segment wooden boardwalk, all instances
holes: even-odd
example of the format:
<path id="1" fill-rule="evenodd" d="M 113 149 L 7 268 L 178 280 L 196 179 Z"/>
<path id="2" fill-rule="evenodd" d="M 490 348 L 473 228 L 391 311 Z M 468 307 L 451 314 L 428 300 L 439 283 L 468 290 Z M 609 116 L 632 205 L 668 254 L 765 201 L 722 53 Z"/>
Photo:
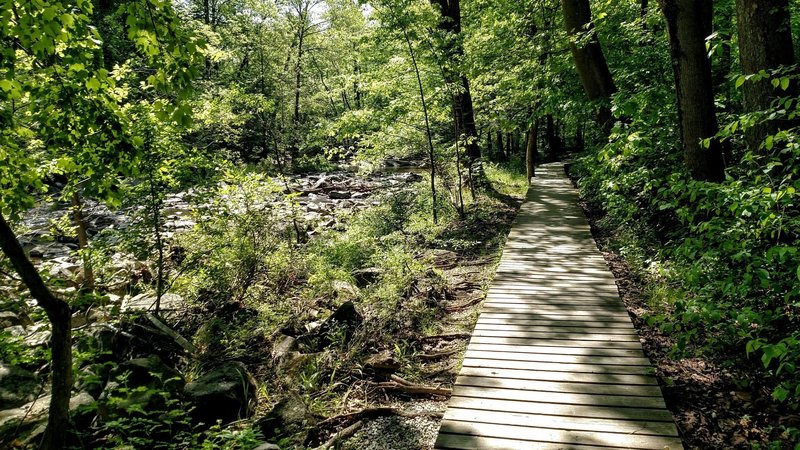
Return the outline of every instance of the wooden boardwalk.
<path id="1" fill-rule="evenodd" d="M 510 234 L 494 280 L 473 333 L 435 444 L 436 449 L 683 449 L 670 412 L 666 408 L 649 361 L 643 354 L 638 336 L 620 299 L 614 278 L 596 247 L 576 194 L 564 173 L 562 164 L 550 164 L 540 168 Z"/>

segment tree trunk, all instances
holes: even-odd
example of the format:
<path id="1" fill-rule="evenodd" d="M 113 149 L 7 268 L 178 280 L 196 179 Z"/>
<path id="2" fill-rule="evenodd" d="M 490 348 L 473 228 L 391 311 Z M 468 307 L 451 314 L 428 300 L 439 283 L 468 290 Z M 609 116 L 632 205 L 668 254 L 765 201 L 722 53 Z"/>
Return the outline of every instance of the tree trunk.
<path id="1" fill-rule="evenodd" d="M 743 74 L 748 75 L 764 70 L 768 72 L 781 66 L 790 66 L 795 62 L 791 30 L 790 12 L 788 0 L 737 0 L 736 5 L 740 61 Z M 791 82 L 788 91 L 777 91 L 772 87 L 769 78 L 757 81 L 747 80 L 743 86 L 744 108 L 746 112 L 762 111 L 768 109 L 776 94 L 787 96 L 793 95 L 796 91 L 796 84 Z M 751 150 L 756 151 L 767 135 L 774 134 L 782 127 L 780 121 L 769 121 L 760 123 L 746 131 L 746 141 Z"/>
<path id="2" fill-rule="evenodd" d="M 551 159 L 557 159 L 560 155 L 560 144 L 558 136 L 556 134 L 554 119 L 552 115 L 548 114 L 546 117 L 546 140 L 547 142 L 549 155 Z"/>
<path id="3" fill-rule="evenodd" d="M 72 195 L 71 200 L 73 211 L 73 221 L 76 227 L 79 249 L 83 251 L 82 257 L 84 277 L 83 284 L 85 289 L 94 290 L 95 283 L 93 270 L 89 256 L 84 253 L 88 251 L 88 244 L 87 224 L 82 212 L 82 203 L 77 189 Z"/>
<path id="4" fill-rule="evenodd" d="M 718 130 L 714 101 L 711 67 L 706 51 L 705 40 L 711 31 L 712 15 L 712 0 L 660 0 L 669 33 L 670 49 L 678 101 L 678 111 L 684 157 L 692 177 L 698 180 L 719 181 L 724 180 L 724 165 L 722 144 L 715 137 Z M 707 146 L 702 144 L 701 140 L 706 140 Z"/>
<path id="5" fill-rule="evenodd" d="M 589 0 L 561 0 L 566 31 L 570 39 L 570 48 L 578 74 L 587 96 L 591 100 L 597 100 L 602 102 L 597 113 L 597 119 L 603 130 L 608 134 L 613 124 L 611 110 L 608 104 L 611 96 L 617 90 L 597 35 L 592 24 Z M 583 42 L 583 46 L 578 46 L 577 41 Z"/>
<path id="6" fill-rule="evenodd" d="M 528 136 L 526 150 L 526 170 L 528 183 L 530 184 L 531 178 L 535 177 L 535 168 L 537 153 L 538 125 L 538 120 L 533 122 L 533 124 L 528 131 Z"/>
<path id="7" fill-rule="evenodd" d="M 13 231 L 1 213 L 0 216 L 0 247 L 38 304 L 45 312 L 51 324 L 51 399 L 47 426 L 41 448 L 47 450 L 63 449 L 65 445 L 65 438 L 69 422 L 69 405 L 72 382 L 71 312 L 67 303 L 55 297 L 45 285 L 38 272 L 24 252 Z"/>
<path id="8" fill-rule="evenodd" d="M 433 146 L 427 106 L 424 94 L 423 86 L 414 50 L 410 39 L 406 30 L 403 30 L 404 37 L 408 47 L 409 53 L 411 58 L 417 81 L 420 98 L 425 120 L 426 134 L 429 147 L 429 153 L 430 175 L 431 176 L 430 185 L 432 201 L 432 214 L 434 224 L 438 223 L 438 217 L 436 201 L 436 190 L 435 179 L 436 171 L 434 146 Z"/>
<path id="9" fill-rule="evenodd" d="M 502 160 L 503 156 L 503 151 L 504 151 L 502 131 L 497 131 L 496 134 L 496 148 L 497 156 L 498 160 Z"/>
<path id="10" fill-rule="evenodd" d="M 460 90 L 455 96 L 454 107 L 456 111 L 456 117 L 460 122 L 457 126 L 468 142 L 465 146 L 468 164 L 481 157 L 480 148 L 478 144 L 474 115 L 473 103 L 468 79 L 460 72 L 451 68 L 445 69 L 446 83 L 460 83 Z M 440 10 L 443 18 L 438 27 L 452 36 L 445 49 L 445 53 L 451 65 L 445 67 L 451 67 L 453 63 L 458 64 L 463 57 L 464 53 L 463 46 L 460 39 L 461 23 L 460 0 L 431 0 Z"/>

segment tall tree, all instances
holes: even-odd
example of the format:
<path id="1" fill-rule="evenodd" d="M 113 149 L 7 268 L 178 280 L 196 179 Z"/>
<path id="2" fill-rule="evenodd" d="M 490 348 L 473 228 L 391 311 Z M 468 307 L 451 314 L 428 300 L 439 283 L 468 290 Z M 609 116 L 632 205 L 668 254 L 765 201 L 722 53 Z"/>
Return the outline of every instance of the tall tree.
<path id="1" fill-rule="evenodd" d="M 763 70 L 767 71 L 794 64 L 795 58 L 793 46 L 789 4 L 788 0 L 736 0 L 736 8 L 740 63 L 744 75 L 756 74 Z M 768 78 L 746 80 L 743 86 L 744 109 L 748 112 L 763 111 L 770 107 L 770 103 L 775 96 L 775 91 Z M 774 134 L 780 126 L 780 122 L 773 120 L 757 124 L 746 132 L 747 145 L 754 151 L 768 134 Z M 790 83 L 786 90 L 790 96 L 796 90 L 796 83 Z"/>
<path id="2" fill-rule="evenodd" d="M 440 27 L 447 35 L 445 54 L 451 62 L 445 70 L 445 74 L 448 83 L 459 82 L 460 88 L 454 97 L 455 118 L 459 121 L 457 127 L 465 137 L 465 148 L 468 159 L 473 160 L 480 158 L 481 152 L 478 144 L 477 133 L 474 116 L 473 104 L 469 82 L 462 70 L 452 68 L 453 64 L 457 67 L 464 55 L 461 33 L 461 15 L 460 0 L 431 0 L 440 10 L 443 19 L 440 23 Z"/>
<path id="3" fill-rule="evenodd" d="M 598 111 L 597 118 L 600 125 L 606 132 L 610 132 L 612 115 L 608 102 L 611 96 L 617 89 L 592 22 L 589 0 L 561 0 L 566 31 L 570 39 L 570 48 L 579 77 L 589 100 L 597 100 L 602 102 Z"/>
<path id="4" fill-rule="evenodd" d="M 712 15 L 712 0 L 659 0 L 667 25 L 670 44 L 670 51 L 677 94 L 679 118 L 683 151 L 686 164 L 693 178 L 708 181 L 720 181 L 724 179 L 724 164 L 722 143 L 715 138 L 718 128 L 714 100 L 711 66 L 706 49 L 706 38 L 711 33 Z"/>

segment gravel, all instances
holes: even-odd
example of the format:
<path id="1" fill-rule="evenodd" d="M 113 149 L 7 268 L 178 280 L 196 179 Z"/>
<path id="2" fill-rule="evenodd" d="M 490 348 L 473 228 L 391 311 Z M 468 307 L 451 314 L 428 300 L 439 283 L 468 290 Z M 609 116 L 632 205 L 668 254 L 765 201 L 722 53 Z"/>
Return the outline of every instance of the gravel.
<path id="1" fill-rule="evenodd" d="M 441 419 L 423 416 L 407 418 L 396 416 L 379 417 L 369 421 L 343 445 L 343 450 L 432 450 L 437 435 Z M 446 408 L 446 402 L 424 401 L 399 403 L 391 406 L 398 407 L 410 413 L 442 413 Z"/>

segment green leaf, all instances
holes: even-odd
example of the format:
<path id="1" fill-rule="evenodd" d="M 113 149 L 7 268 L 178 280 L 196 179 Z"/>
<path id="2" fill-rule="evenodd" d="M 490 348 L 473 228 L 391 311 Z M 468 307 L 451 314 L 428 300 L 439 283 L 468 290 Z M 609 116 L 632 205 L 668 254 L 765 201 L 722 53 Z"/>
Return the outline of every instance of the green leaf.
<path id="1" fill-rule="evenodd" d="M 745 83 L 746 79 L 747 78 L 743 75 L 740 75 L 737 79 L 735 83 L 735 88 L 739 88 L 740 87 Z"/>
<path id="2" fill-rule="evenodd" d="M 0 89 L 7 92 L 11 91 L 12 87 L 12 85 L 11 81 L 6 79 L 2 79 L 1 81 L 0 79 Z"/>
<path id="3" fill-rule="evenodd" d="M 765 142 L 765 147 L 767 150 L 771 150 L 773 148 L 774 144 L 774 136 L 770 135 L 771 136 L 767 136 Z"/>
<path id="4" fill-rule="evenodd" d="M 94 77 L 93 77 L 86 81 L 86 87 L 91 90 L 93 91 L 97 91 L 100 87 L 100 83 L 98 79 Z"/>
<path id="5" fill-rule="evenodd" d="M 787 77 L 785 77 L 780 80 L 780 86 L 782 90 L 786 91 L 788 88 L 790 83 L 790 79 Z"/>

